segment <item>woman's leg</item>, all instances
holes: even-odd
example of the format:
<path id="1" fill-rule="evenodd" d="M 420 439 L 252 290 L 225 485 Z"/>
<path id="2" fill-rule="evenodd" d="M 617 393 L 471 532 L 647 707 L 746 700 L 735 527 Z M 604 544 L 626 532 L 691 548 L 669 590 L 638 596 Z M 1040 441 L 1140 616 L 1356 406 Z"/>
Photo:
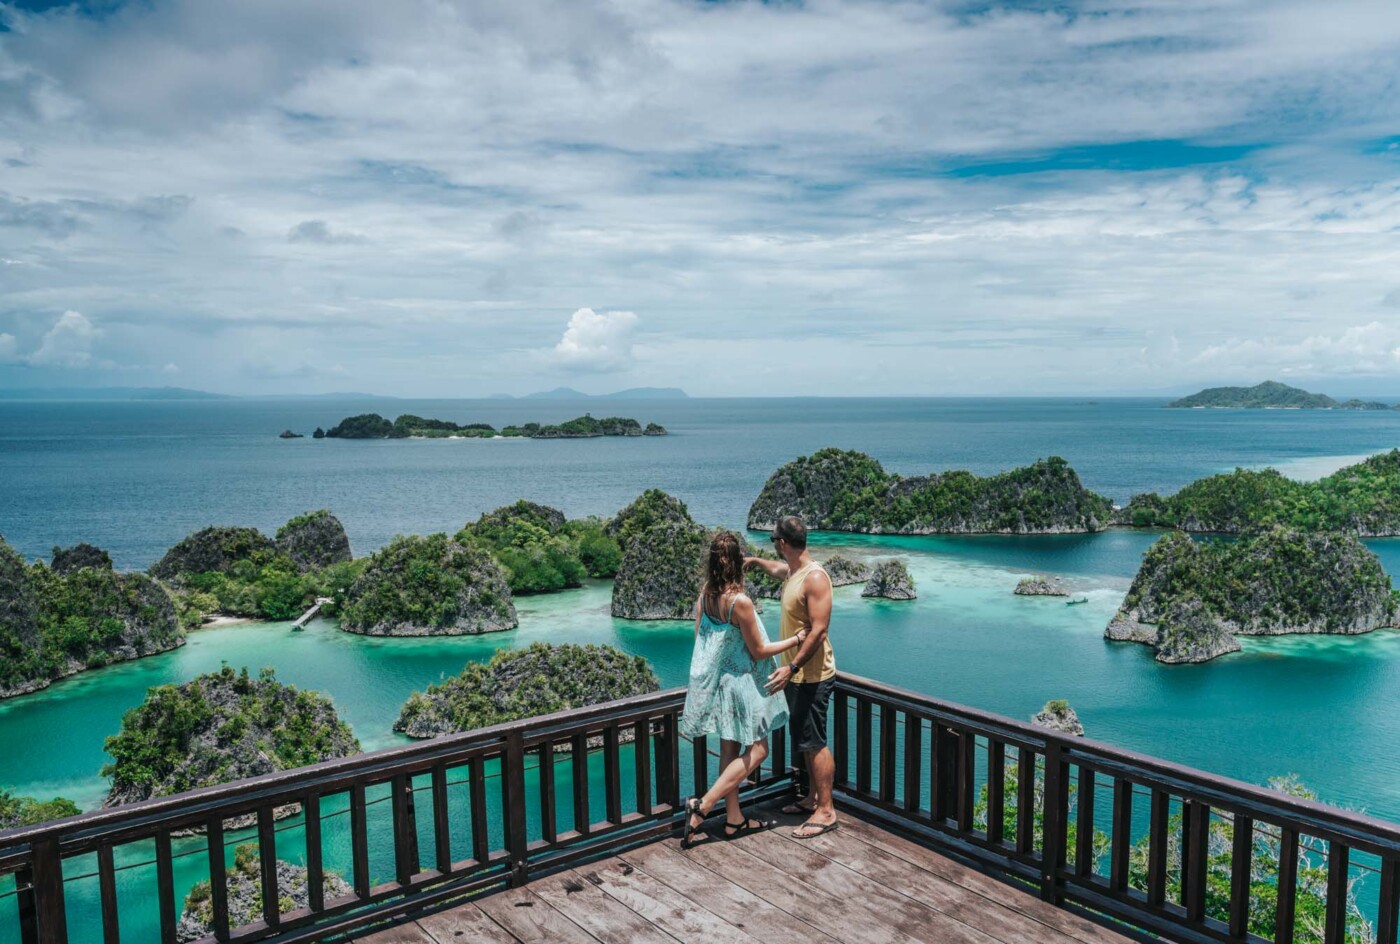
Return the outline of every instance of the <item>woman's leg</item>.
<path id="1" fill-rule="evenodd" d="M 701 807 L 707 814 L 718 804 L 719 800 L 733 793 L 737 800 L 738 789 L 745 778 L 761 765 L 768 755 L 767 741 L 754 742 L 741 754 L 723 766 L 718 777 L 701 799 Z M 736 742 L 728 742 L 734 744 L 736 751 L 738 746 Z M 725 743 L 721 741 L 722 752 Z"/>
<path id="2" fill-rule="evenodd" d="M 745 818 L 742 810 L 739 787 L 737 783 L 723 796 L 726 808 L 726 821 L 731 822 L 744 822 Z M 740 747 L 739 742 L 720 739 L 720 756 L 721 770 L 726 768 L 739 757 Z"/>

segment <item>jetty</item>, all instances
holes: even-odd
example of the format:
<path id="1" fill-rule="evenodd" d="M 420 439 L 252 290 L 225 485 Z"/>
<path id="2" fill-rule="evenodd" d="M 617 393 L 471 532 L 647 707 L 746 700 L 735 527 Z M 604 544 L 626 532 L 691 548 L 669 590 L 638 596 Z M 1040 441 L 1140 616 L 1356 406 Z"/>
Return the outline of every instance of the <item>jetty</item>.
<path id="1" fill-rule="evenodd" d="M 718 769 L 717 742 L 680 734 L 685 691 L 675 689 L 484 728 L 0 833 L 0 915 L 0 939 L 32 944 L 180 940 L 180 904 L 197 878 L 211 929 L 200 943 L 367 941 L 376 944 L 446 944 L 450 942 L 680 942 L 739 941 L 988 944 L 1117 944 L 1132 941 L 1342 944 L 1361 939 L 1396 944 L 1400 883 L 1400 825 L 842 673 L 836 678 L 829 720 L 840 830 L 809 841 L 796 841 L 787 827 L 723 842 L 715 812 L 710 841 L 681 850 L 682 794 L 701 792 Z M 745 783 L 746 802 L 771 810 L 803 790 L 803 769 L 787 730 L 772 731 L 768 761 Z M 234 847 L 255 842 L 262 887 L 253 921 L 232 927 L 227 881 Z M 303 868 L 310 900 L 300 908 L 278 895 L 278 862 Z M 275 811 L 300 803 L 301 817 L 278 822 Z M 225 823 L 246 815 L 257 825 L 237 832 Z M 93 931 L 69 932 L 84 915 Z M 171 840 L 201 830 L 204 841 Z"/>
<path id="2" fill-rule="evenodd" d="M 293 630 L 299 630 L 304 629 L 305 625 L 319 613 L 323 605 L 331 602 L 333 598 L 325 597 L 317 597 L 312 606 L 301 615 L 298 619 L 293 622 Z"/>

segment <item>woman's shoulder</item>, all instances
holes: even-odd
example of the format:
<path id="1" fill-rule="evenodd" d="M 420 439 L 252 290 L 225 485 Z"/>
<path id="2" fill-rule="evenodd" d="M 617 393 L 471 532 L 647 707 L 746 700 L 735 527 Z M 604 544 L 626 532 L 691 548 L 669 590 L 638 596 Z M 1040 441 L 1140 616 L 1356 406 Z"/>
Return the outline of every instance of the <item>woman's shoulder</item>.
<path id="1" fill-rule="evenodd" d="M 732 600 L 731 607 L 731 613 L 736 616 L 743 617 L 756 613 L 756 608 L 752 600 L 746 593 L 741 592 L 735 594 Z"/>

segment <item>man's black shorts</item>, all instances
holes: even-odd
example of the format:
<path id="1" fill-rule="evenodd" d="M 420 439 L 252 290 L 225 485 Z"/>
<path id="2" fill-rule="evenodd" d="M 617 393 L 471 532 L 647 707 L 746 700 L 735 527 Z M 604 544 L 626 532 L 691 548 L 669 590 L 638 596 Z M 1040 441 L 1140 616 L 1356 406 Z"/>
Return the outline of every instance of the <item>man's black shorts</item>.
<path id="1" fill-rule="evenodd" d="M 796 740 L 798 750 L 815 751 L 827 747 L 827 715 L 829 699 L 834 686 L 835 677 L 815 683 L 790 684 L 784 689 L 789 711 L 789 729 Z"/>

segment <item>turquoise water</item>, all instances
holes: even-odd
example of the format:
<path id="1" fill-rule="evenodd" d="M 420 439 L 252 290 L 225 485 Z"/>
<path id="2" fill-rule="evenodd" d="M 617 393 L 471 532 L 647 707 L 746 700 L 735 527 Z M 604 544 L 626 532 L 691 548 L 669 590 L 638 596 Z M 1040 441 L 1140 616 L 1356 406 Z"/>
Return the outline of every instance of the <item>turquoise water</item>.
<path id="1" fill-rule="evenodd" d="M 0 404 L 0 531 L 25 555 L 40 556 L 53 544 L 89 540 L 111 549 L 121 566 L 145 566 L 188 531 L 210 523 L 248 523 L 270 530 L 301 509 L 330 506 L 344 519 L 357 553 L 366 553 L 396 533 L 448 529 L 519 496 L 552 503 L 574 515 L 612 512 L 647 487 L 660 486 L 684 498 L 700 520 L 738 526 L 767 474 L 783 461 L 829 444 L 866 449 L 896 470 L 915 472 L 959 466 L 987 473 L 1052 453 L 1066 455 L 1090 485 L 1121 501 L 1140 490 L 1171 491 L 1199 476 L 1238 466 L 1279 465 L 1300 477 L 1324 474 L 1343 460 L 1400 445 L 1400 415 L 1164 411 L 1158 401 L 706 401 L 609 405 L 609 411 L 667 424 L 675 435 L 662 440 L 554 442 L 283 442 L 274 435 L 285 427 L 306 430 L 367 409 L 496 422 L 563 419 L 580 412 L 578 406 L 542 403 L 441 403 Z M 832 633 L 842 668 L 891 683 L 1024 719 L 1052 696 L 1070 699 L 1092 737 L 1247 781 L 1294 772 L 1329 800 L 1400 821 L 1400 634 L 1244 641 L 1244 651 L 1201 666 L 1158 666 L 1145 646 L 1105 643 L 1101 634 L 1155 534 L 1115 531 L 1089 536 L 874 538 L 822 535 L 820 544 L 859 556 L 905 558 L 921 594 L 910 604 L 863 600 L 857 587 L 837 590 Z M 68 796 L 89 809 L 105 794 L 103 741 L 151 685 L 182 682 L 220 665 L 274 667 L 283 680 L 330 695 L 367 750 L 403 742 L 390 728 L 406 695 L 498 650 L 538 641 L 608 643 L 648 658 L 665 686 L 683 683 L 692 640 L 687 623 L 630 623 L 609 617 L 609 585 L 599 582 L 577 592 L 519 599 L 520 629 L 480 638 L 366 639 L 319 620 L 299 634 L 284 624 L 246 624 L 200 630 L 174 652 L 77 676 L 32 696 L 0 702 L 0 786 L 25 794 Z M 1017 579 L 1034 571 L 1061 574 L 1088 605 L 1011 595 Z M 1400 573 L 1400 541 L 1369 541 L 1392 574 Z M 176 875 L 182 889 L 200 876 L 196 855 Z M 133 873 L 128 893 L 142 894 Z"/>

